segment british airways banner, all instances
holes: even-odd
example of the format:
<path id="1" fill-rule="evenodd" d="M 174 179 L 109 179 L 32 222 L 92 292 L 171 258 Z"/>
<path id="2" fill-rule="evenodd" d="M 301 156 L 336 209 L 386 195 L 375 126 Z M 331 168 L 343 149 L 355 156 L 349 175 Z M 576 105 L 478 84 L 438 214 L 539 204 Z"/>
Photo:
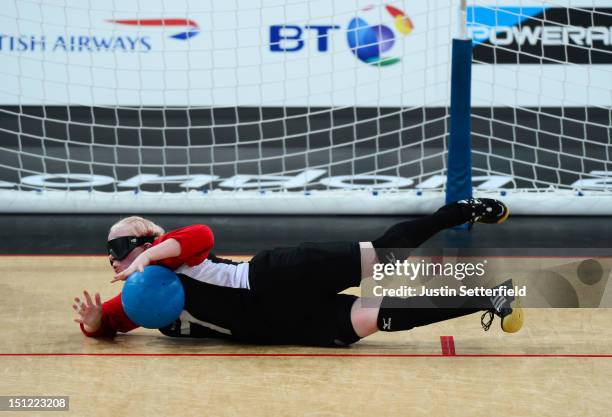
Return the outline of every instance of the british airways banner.
<path id="1" fill-rule="evenodd" d="M 56 0 L 45 2 L 5 2 L 0 19 L 0 105 L 207 106 L 445 106 L 449 105 L 451 41 L 458 27 L 458 1 L 376 0 L 324 0 L 293 2 L 284 0 L 182 1 L 160 0 L 155 2 L 134 0 L 85 2 L 74 0 Z M 474 45 L 473 104 L 477 106 L 610 106 L 609 89 L 612 64 L 612 0 L 558 1 L 551 3 L 536 1 L 485 0 L 472 3 L 467 12 L 467 28 Z"/>

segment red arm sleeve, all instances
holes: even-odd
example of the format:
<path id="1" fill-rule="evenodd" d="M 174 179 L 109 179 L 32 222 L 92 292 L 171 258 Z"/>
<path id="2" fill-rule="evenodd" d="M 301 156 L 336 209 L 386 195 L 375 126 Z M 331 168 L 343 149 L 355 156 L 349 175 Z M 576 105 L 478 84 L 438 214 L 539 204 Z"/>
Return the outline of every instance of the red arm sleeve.
<path id="1" fill-rule="evenodd" d="M 168 239 L 175 239 L 179 244 L 181 248 L 181 254 L 176 257 L 168 258 L 157 261 L 156 264 L 164 266 L 173 270 L 184 264 L 191 266 L 197 265 L 203 262 L 207 257 L 214 245 L 214 236 L 212 231 L 207 225 L 196 224 L 171 231 L 161 236 L 154 241 L 154 246 Z"/>
<path id="2" fill-rule="evenodd" d="M 139 327 L 131 321 L 124 312 L 121 301 L 121 293 L 115 297 L 103 303 L 102 324 L 98 330 L 94 332 L 90 332 L 86 331 L 83 324 L 80 325 L 82 332 L 89 337 L 114 337 L 118 331 L 121 332 L 127 332 Z"/>

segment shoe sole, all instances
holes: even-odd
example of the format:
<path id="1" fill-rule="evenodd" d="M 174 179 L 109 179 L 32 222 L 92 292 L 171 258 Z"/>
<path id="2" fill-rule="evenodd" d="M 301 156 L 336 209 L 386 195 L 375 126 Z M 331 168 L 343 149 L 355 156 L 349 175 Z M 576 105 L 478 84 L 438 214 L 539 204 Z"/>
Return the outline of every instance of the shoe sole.
<path id="1" fill-rule="evenodd" d="M 508 207 L 504 205 L 505 207 L 505 212 L 503 216 L 495 223 L 498 224 L 505 222 L 508 218 L 510 213 L 510 211 Z"/>
<path id="2" fill-rule="evenodd" d="M 504 332 L 509 333 L 515 333 L 519 331 L 523 327 L 524 323 L 524 317 L 523 310 L 518 301 L 517 303 L 517 307 L 513 307 L 513 311 L 510 315 L 505 317 L 501 322 L 501 327 Z"/>

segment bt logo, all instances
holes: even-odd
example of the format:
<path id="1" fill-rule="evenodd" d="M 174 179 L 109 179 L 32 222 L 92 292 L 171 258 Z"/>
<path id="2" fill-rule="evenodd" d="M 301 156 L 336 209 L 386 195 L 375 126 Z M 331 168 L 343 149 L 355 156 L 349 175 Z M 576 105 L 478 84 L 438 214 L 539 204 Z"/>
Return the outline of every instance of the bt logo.
<path id="1" fill-rule="evenodd" d="M 388 56 L 387 53 L 393 49 L 397 36 L 408 36 L 414 28 L 412 21 L 402 10 L 386 4 L 382 10 L 375 6 L 368 6 L 361 10 L 361 15 L 351 19 L 347 25 L 346 34 L 347 43 L 352 53 L 362 62 L 377 66 L 386 66 L 398 63 L 402 59 L 396 56 Z M 304 26 L 290 25 L 271 25 L 270 30 L 270 52 L 297 52 L 304 48 L 305 41 L 302 37 L 305 31 L 316 31 L 317 43 L 317 51 L 326 52 L 329 48 L 329 37 L 332 32 L 342 28 L 338 25 L 308 25 Z M 381 24 L 371 24 L 367 21 L 383 15 L 384 22 L 392 25 Z"/>
<path id="2" fill-rule="evenodd" d="M 339 25 L 307 25 L 302 27 L 295 25 L 272 25 L 270 28 L 270 50 L 274 52 L 293 52 L 301 50 L 304 46 L 304 41 L 301 37 L 305 30 L 315 30 L 317 33 L 317 51 L 324 52 L 328 50 L 328 33 L 332 30 L 340 29 Z"/>

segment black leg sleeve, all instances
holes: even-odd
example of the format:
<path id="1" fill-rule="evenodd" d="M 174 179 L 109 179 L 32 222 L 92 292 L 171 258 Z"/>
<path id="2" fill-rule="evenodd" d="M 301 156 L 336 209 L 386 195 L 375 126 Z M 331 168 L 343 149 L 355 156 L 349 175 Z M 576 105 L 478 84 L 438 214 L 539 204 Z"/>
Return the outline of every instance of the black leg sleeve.
<path id="1" fill-rule="evenodd" d="M 465 213 L 465 208 L 456 203 L 452 203 L 441 208 L 433 214 L 412 221 L 408 221 L 396 224 L 390 228 L 380 237 L 372 241 L 380 262 L 392 262 L 405 256 L 400 256 L 394 253 L 392 249 L 405 248 L 410 249 L 419 247 L 424 242 L 439 231 L 465 223 L 469 218 L 469 213 Z"/>
<path id="2" fill-rule="evenodd" d="M 377 322 L 377 326 L 379 330 L 391 332 L 407 330 L 475 313 L 480 311 L 485 310 L 486 297 L 412 297 L 404 299 L 384 297 L 379 312 Z"/>

